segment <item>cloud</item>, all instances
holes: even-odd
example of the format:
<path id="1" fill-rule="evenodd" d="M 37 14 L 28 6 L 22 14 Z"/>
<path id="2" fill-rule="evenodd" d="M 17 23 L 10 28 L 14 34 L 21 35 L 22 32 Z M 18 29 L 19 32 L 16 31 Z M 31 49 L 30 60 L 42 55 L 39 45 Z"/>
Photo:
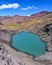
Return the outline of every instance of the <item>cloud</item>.
<path id="1" fill-rule="evenodd" d="M 37 7 L 36 7 L 32 5 L 33 6 L 29 6 L 22 8 L 20 9 L 22 10 L 26 10 L 37 9 Z"/>
<path id="2" fill-rule="evenodd" d="M 2 4 L 0 7 L 0 9 L 12 8 L 14 9 L 19 7 L 20 5 L 18 3 L 14 3 L 12 4 Z"/>
<path id="3" fill-rule="evenodd" d="M 21 8 L 21 10 L 28 10 L 28 8 Z"/>
<path id="4" fill-rule="evenodd" d="M 25 15 L 28 16 L 32 16 L 30 15 Z"/>

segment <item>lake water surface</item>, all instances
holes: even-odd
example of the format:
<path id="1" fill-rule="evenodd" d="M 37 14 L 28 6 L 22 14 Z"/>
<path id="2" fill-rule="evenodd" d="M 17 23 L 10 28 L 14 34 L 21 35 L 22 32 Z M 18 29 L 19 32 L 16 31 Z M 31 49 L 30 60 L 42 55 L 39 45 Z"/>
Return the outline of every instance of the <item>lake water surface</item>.
<path id="1" fill-rule="evenodd" d="M 45 53 L 46 45 L 40 38 L 38 35 L 31 33 L 23 31 L 23 32 L 18 33 L 20 34 L 14 34 L 12 37 L 12 41 L 11 46 L 15 48 L 15 49 L 20 51 L 25 52 L 34 56 L 39 56 Z"/>

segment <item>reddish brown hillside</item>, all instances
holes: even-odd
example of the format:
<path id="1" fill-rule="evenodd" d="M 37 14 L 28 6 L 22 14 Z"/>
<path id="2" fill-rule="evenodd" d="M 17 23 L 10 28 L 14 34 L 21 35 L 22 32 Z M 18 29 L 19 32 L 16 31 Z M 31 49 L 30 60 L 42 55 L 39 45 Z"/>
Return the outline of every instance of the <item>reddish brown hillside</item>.
<path id="1" fill-rule="evenodd" d="M 42 12 L 35 14 L 31 15 L 31 17 L 40 17 L 45 15 L 48 14 L 48 11 L 42 11 Z"/>

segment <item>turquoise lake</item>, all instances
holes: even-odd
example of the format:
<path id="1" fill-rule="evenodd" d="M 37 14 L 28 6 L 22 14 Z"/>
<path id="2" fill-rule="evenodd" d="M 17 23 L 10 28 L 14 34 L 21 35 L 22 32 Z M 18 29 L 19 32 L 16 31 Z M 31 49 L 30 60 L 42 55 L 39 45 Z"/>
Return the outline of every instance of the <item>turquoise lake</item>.
<path id="1" fill-rule="evenodd" d="M 31 33 L 23 31 L 24 32 L 21 32 L 17 34 L 12 35 L 12 41 L 11 46 L 15 48 L 17 50 L 28 53 L 29 54 L 35 56 L 39 56 L 45 53 L 46 51 L 45 52 L 46 46 L 46 44 L 42 41 L 38 35 Z"/>

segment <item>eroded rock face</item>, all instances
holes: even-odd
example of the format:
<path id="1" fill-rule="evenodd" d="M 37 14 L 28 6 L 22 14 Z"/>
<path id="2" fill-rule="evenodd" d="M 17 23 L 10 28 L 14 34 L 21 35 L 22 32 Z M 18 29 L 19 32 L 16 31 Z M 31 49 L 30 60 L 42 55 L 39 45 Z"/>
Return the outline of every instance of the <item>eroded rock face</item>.
<path id="1" fill-rule="evenodd" d="M 8 44 L 9 44 L 11 40 L 10 41 L 11 37 L 11 34 L 5 31 L 0 31 L 0 42 L 4 42 Z"/>
<path id="2" fill-rule="evenodd" d="M 45 25 L 44 28 L 44 32 L 46 32 L 49 36 L 52 35 L 52 23 Z"/>
<path id="3" fill-rule="evenodd" d="M 10 45 L 11 41 L 12 34 L 18 33 L 16 32 L 18 31 L 8 30 L 4 30 L 0 29 L 0 42 L 4 42 L 9 45 Z"/>
<path id="4" fill-rule="evenodd" d="M 47 37 L 46 37 L 48 41 L 47 43 L 47 47 L 49 51 L 52 51 L 52 23 L 48 24 L 47 23 L 44 27 L 44 31 L 46 35 L 47 33 Z"/>

